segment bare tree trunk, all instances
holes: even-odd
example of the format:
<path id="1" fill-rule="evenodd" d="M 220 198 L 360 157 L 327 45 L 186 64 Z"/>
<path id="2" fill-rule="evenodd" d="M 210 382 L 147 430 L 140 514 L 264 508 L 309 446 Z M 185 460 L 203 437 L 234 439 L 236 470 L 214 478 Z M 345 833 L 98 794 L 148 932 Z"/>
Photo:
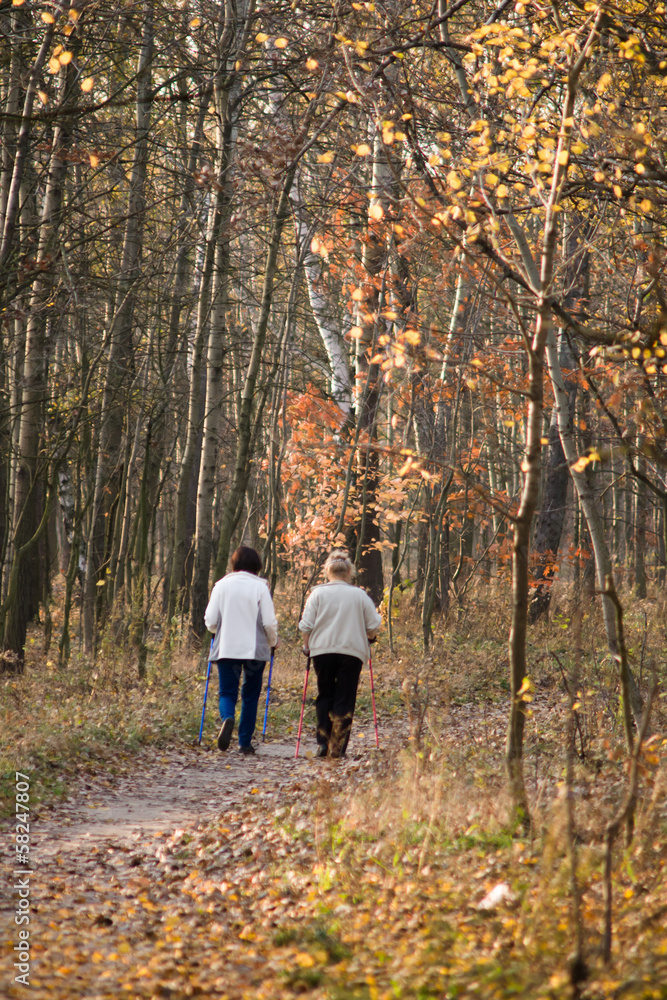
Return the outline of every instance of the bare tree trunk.
<path id="1" fill-rule="evenodd" d="M 359 570 L 359 580 L 377 604 L 381 601 L 383 594 L 383 572 L 381 551 L 379 547 L 380 531 L 376 503 L 379 474 L 379 456 L 375 444 L 381 389 L 379 366 L 371 362 L 377 340 L 379 315 L 386 302 L 386 281 L 389 270 L 387 222 L 391 212 L 394 177 L 380 133 L 376 130 L 373 139 L 373 161 L 368 223 L 369 229 L 362 256 L 362 265 L 367 277 L 364 297 L 359 310 L 358 327 L 361 332 L 357 340 L 356 361 L 357 396 L 355 403 L 357 422 L 363 441 L 358 457 L 356 470 L 357 490 L 362 502 L 362 517 L 356 533 L 356 553 L 355 562 Z"/>
<path id="2" fill-rule="evenodd" d="M 254 426 L 252 418 L 255 393 L 269 322 L 278 257 L 278 252 L 286 219 L 290 209 L 290 191 L 297 167 L 296 159 L 286 173 L 274 217 L 264 273 L 264 279 L 258 320 L 254 333 L 251 355 L 243 386 L 237 432 L 237 443 L 232 482 L 222 505 L 219 544 L 215 568 L 215 578 L 221 577 L 226 571 L 232 536 L 239 520 L 250 475 Z M 193 621 L 193 628 L 201 628 L 201 623 Z"/>
<path id="3" fill-rule="evenodd" d="M 47 365 L 45 340 L 47 325 L 47 303 L 52 287 L 51 262 L 54 256 L 61 217 L 62 194 L 67 165 L 67 147 L 69 142 L 70 117 L 64 113 L 62 123 L 55 128 L 40 222 L 37 253 L 38 277 L 33 284 L 30 299 L 26 338 L 18 451 L 19 457 L 14 499 L 14 565 L 12 571 L 16 579 L 15 597 L 8 606 L 3 639 L 4 647 L 22 660 L 28 623 L 36 612 L 40 597 L 38 555 L 36 546 L 31 543 L 40 519 L 38 500 L 39 484 L 43 474 L 39 467 L 39 449 L 44 420 L 43 406 L 46 395 Z M 60 69 L 63 100 L 68 101 L 73 73 L 70 65 Z"/>
<path id="4" fill-rule="evenodd" d="M 117 511 L 121 471 L 119 461 L 122 447 L 125 409 L 122 397 L 127 388 L 127 376 L 133 367 L 133 320 L 141 268 L 140 263 L 145 207 L 145 190 L 149 148 L 149 129 L 153 98 L 152 87 L 152 66 L 154 47 L 153 2 L 148 0 L 143 7 L 142 40 L 137 69 L 136 127 L 133 163 L 130 177 L 127 217 L 119 279 L 111 322 L 110 345 L 102 407 L 101 423 L 90 530 L 87 546 L 83 621 L 84 648 L 89 654 L 94 650 L 96 606 L 101 588 L 96 585 L 104 580 L 101 571 L 110 556 L 114 536 L 113 516 Z"/>
<path id="5" fill-rule="evenodd" d="M 344 422 L 350 413 L 352 392 L 350 376 L 348 350 L 342 334 L 335 320 L 330 296 L 325 292 L 323 259 L 312 250 L 313 227 L 308 218 L 307 206 L 302 192 L 301 179 L 297 177 L 290 193 L 294 213 L 297 235 L 303 257 L 303 267 L 306 279 L 309 300 L 314 318 L 329 360 L 331 372 L 331 395 L 340 409 Z"/>
<path id="6" fill-rule="evenodd" d="M 191 353 L 189 391 L 185 441 L 182 452 L 177 485 L 171 572 L 169 590 L 168 615 L 170 621 L 182 604 L 186 578 L 187 514 L 193 473 L 200 444 L 203 394 L 202 379 L 202 357 L 210 307 L 211 285 L 215 247 L 214 239 L 217 204 L 211 206 L 199 292 L 196 331 Z"/>
<path id="7" fill-rule="evenodd" d="M 635 485 L 635 496 L 634 545 L 635 549 L 634 560 L 635 569 L 634 590 L 635 596 L 639 601 L 647 598 L 647 583 L 645 557 L 646 547 L 646 530 L 648 518 L 647 487 L 642 478 L 637 478 Z M 642 442 L 638 441 L 637 456 L 637 467 L 639 472 L 646 476 L 646 462 L 641 450 Z"/>
<path id="8" fill-rule="evenodd" d="M 206 389 L 203 434 L 198 481 L 195 558 L 190 613 L 193 632 L 200 635 L 209 589 L 209 579 L 213 550 L 213 507 L 217 477 L 217 464 L 222 416 L 223 361 L 228 348 L 227 314 L 229 307 L 230 281 L 230 222 L 233 194 L 232 178 L 238 129 L 239 104 L 238 100 L 243 78 L 237 68 L 244 55 L 254 3 L 246 0 L 236 12 L 227 4 L 220 25 L 220 44 L 214 91 L 215 104 L 218 120 L 218 141 L 219 157 L 213 239 L 215 246 L 211 310 L 206 358 Z"/>
<path id="9" fill-rule="evenodd" d="M 536 326 L 531 343 L 527 346 L 528 372 L 528 400 L 525 448 L 522 466 L 524 481 L 519 508 L 515 519 L 512 564 L 512 619 L 509 639 L 510 683 L 511 699 L 506 748 L 506 760 L 510 788 L 517 817 L 525 826 L 529 816 L 522 764 L 525 709 L 523 698 L 524 680 L 527 676 L 526 643 L 528 608 L 530 531 L 539 491 L 543 405 L 543 367 L 545 351 L 548 344 L 555 349 L 555 332 L 548 298 L 552 287 L 557 236 L 557 212 L 568 163 L 575 101 L 579 77 L 597 35 L 598 14 L 596 21 L 578 55 L 572 56 L 561 114 L 559 133 L 549 195 L 546 201 L 540 272 L 539 277 L 523 234 L 510 211 L 508 219 L 526 266 L 532 286 L 538 291 Z"/>
<path id="10" fill-rule="evenodd" d="M 570 425 L 573 418 L 577 391 L 577 381 L 571 374 L 562 380 L 567 393 L 555 400 L 550 422 L 548 452 L 541 508 L 536 521 L 534 542 L 535 562 L 533 570 L 536 586 L 530 602 L 530 621 L 534 622 L 549 609 L 552 590 L 551 584 L 556 574 L 563 527 L 566 513 L 568 488 L 570 476 L 559 432 L 559 418 Z M 562 242 L 565 259 L 565 305 L 568 310 L 579 312 L 586 307 L 588 296 L 588 254 L 577 255 L 577 237 L 580 227 L 574 227 L 566 217 Z M 559 368 L 575 372 L 577 364 L 565 333 L 561 328 L 558 339 Z M 558 408 L 567 405 L 567 415 L 561 415 Z"/>
<path id="11" fill-rule="evenodd" d="M 3 178 L 4 188 L 2 199 L 4 208 L 2 236 L 0 243 L 0 275 L 5 270 L 13 245 L 15 229 L 19 213 L 21 188 L 27 161 L 29 139 L 33 123 L 32 118 L 33 108 L 40 77 L 50 49 L 56 22 L 46 26 L 42 43 L 34 63 L 25 93 L 22 117 L 16 141 L 16 147 L 10 181 L 8 169 Z M 6 289 L 6 278 L 0 284 L 0 304 L 3 300 Z"/>

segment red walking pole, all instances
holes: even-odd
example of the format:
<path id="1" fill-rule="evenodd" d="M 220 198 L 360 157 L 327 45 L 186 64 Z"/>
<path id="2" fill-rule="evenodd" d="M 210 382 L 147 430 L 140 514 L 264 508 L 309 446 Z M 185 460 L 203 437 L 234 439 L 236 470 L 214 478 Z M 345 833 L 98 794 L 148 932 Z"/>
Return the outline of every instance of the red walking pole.
<path id="1" fill-rule="evenodd" d="M 298 758 L 302 728 L 306 699 L 311 659 L 309 655 L 308 657 L 303 692 L 300 716 L 296 745 L 295 758 Z"/>
<path id="2" fill-rule="evenodd" d="M 370 681 L 372 701 L 372 706 L 374 722 L 376 746 L 379 750 L 379 740 L 377 719 L 376 710 L 374 690 L 374 685 L 372 667 L 372 658 L 369 649 L 369 656 L 368 661 L 370 677 Z"/>

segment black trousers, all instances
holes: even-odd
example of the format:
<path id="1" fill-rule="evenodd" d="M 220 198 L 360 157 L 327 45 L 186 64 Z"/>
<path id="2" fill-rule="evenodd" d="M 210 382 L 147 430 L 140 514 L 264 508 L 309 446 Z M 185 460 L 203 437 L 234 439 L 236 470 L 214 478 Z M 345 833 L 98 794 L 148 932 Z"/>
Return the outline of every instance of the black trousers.
<path id="1" fill-rule="evenodd" d="M 356 701 L 357 689 L 363 661 L 350 655 L 330 653 L 312 657 L 318 684 L 318 695 L 316 701 L 317 731 L 317 741 L 319 745 L 327 747 L 329 754 L 334 757 L 344 755 L 348 740 Z"/>

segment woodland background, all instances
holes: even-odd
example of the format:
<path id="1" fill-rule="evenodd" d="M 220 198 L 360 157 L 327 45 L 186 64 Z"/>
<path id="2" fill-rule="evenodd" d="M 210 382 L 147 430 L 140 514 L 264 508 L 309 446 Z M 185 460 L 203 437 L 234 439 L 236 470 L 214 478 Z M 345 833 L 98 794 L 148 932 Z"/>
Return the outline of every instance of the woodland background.
<path id="1" fill-rule="evenodd" d="M 469 696 L 500 698 L 507 709 L 505 754 L 512 822 L 525 831 L 543 806 L 524 776 L 524 737 L 540 676 L 566 700 L 559 763 L 587 767 L 586 738 L 628 759 L 597 840 L 610 860 L 621 828 L 630 844 L 641 784 L 657 817 L 664 773 L 660 751 L 665 651 L 667 544 L 667 305 L 664 288 L 666 200 L 667 52 L 664 3 L 461 1 L 416 2 L 83 2 L 77 5 L 0 0 L 0 351 L 0 640 L 8 717 L 46 687 L 89 705 L 135 690 L 160 703 L 160 670 L 201 640 L 207 595 L 241 539 L 259 548 L 288 633 L 332 543 L 348 545 L 363 584 L 384 610 L 386 662 L 403 663 L 396 676 L 416 748 L 433 705 L 462 685 Z M 459 678 L 450 645 L 460 641 L 459 669 L 486 650 L 485 681 L 476 688 Z M 545 638 L 562 628 L 568 641 L 554 649 Z"/>

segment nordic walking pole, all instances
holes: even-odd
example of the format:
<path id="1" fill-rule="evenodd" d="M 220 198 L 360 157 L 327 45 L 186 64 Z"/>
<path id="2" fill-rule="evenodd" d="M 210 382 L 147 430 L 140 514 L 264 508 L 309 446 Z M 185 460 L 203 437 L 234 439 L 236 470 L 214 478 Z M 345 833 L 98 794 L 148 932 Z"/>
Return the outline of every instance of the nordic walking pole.
<path id="1" fill-rule="evenodd" d="M 379 740 L 377 718 L 376 711 L 372 665 L 372 658 L 369 649 L 369 655 L 368 662 L 369 668 L 372 704 L 375 732 L 376 748 L 379 749 Z"/>
<path id="2" fill-rule="evenodd" d="M 262 735 L 262 742 L 264 742 L 266 732 L 268 715 L 270 695 L 271 682 L 275 648 L 273 646 L 271 650 L 269 676 L 268 676 L 266 702 L 265 711 L 264 715 Z"/>
<path id="3" fill-rule="evenodd" d="M 211 669 L 211 659 L 209 658 L 206 679 L 204 698 L 198 742 L 198 745 L 201 745 L 204 723 L 206 705 Z M 213 643 L 214 639 L 212 637 L 209 653 L 209 657 L 210 657 L 213 647 Z"/>
<path id="4" fill-rule="evenodd" d="M 303 719 L 305 707 L 309 675 L 311 660 L 310 655 L 308 655 L 306 671 L 303 692 L 300 716 L 296 745 L 295 758 L 298 758 L 302 728 Z"/>

